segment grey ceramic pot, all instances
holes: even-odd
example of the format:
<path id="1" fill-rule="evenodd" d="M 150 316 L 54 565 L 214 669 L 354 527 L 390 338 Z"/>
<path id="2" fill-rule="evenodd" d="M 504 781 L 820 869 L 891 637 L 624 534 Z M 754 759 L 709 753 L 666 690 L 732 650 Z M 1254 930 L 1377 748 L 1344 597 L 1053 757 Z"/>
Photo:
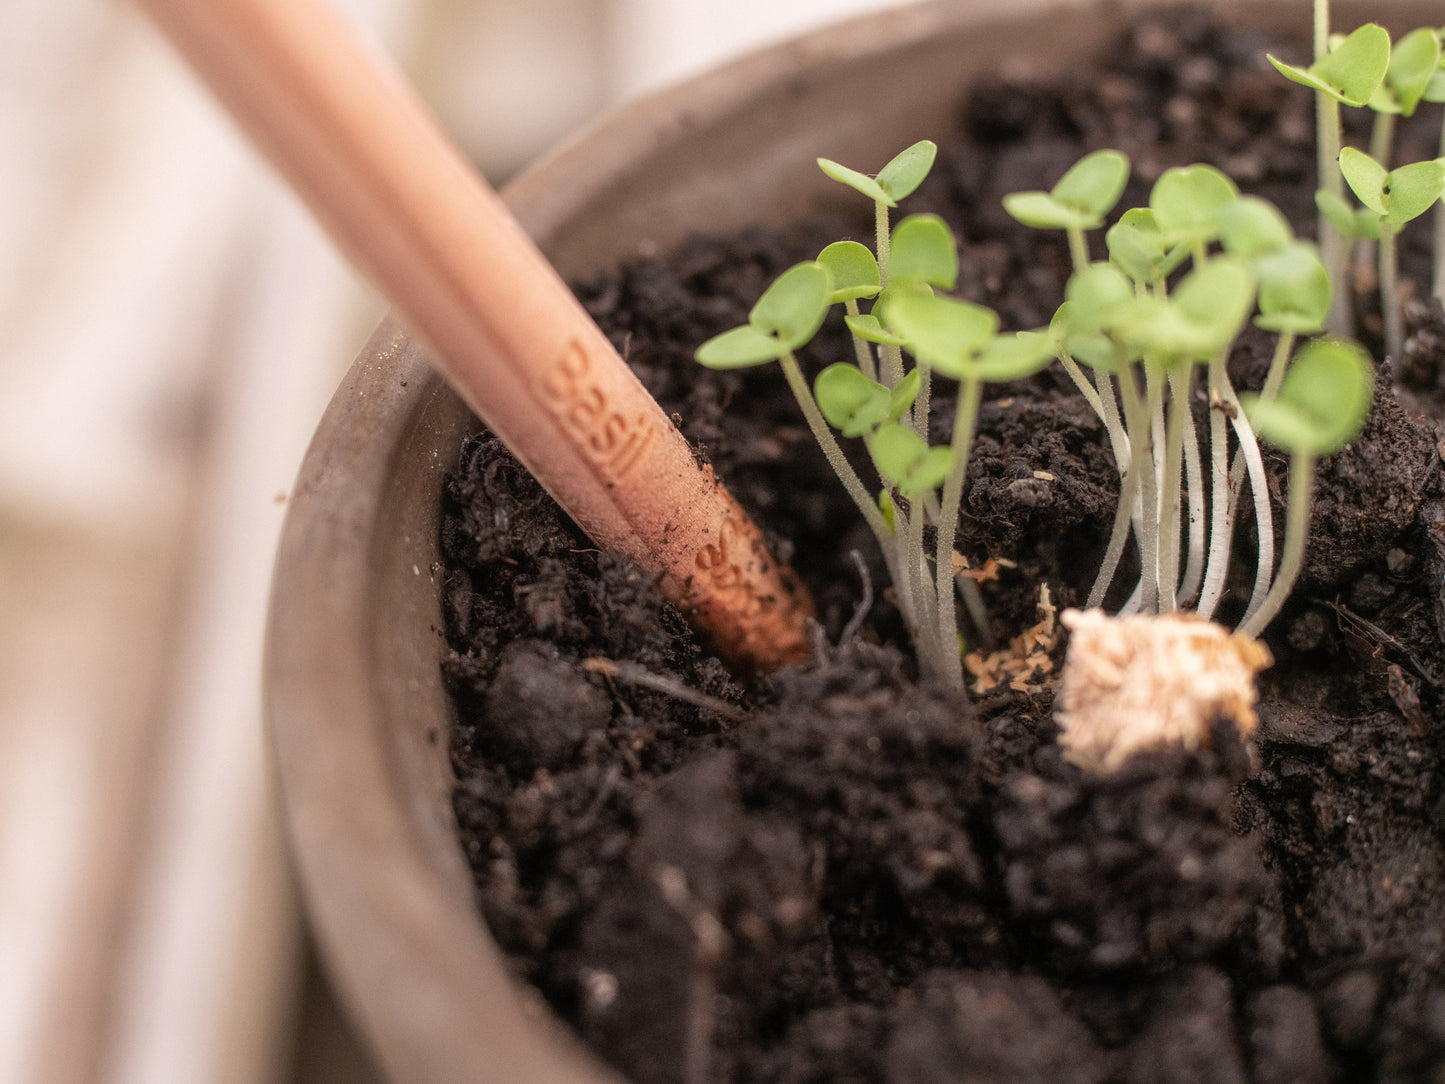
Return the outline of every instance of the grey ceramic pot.
<path id="1" fill-rule="evenodd" d="M 559 1084 L 615 1079 L 600 1063 L 580 1050 L 532 993 L 514 987 L 474 904 L 470 877 L 454 835 L 447 746 L 452 710 L 442 685 L 437 520 L 441 482 L 472 422 L 404 329 L 388 321 L 379 329 L 340 387 L 312 442 L 295 489 L 276 568 L 266 669 L 267 709 L 294 856 L 309 916 L 332 980 L 355 1024 L 395 1080 Z M 761 220 L 783 221 L 829 197 L 832 186 L 812 164 L 819 154 L 850 163 L 880 163 L 909 142 L 947 132 L 966 88 L 991 70 L 1071 64 L 1108 46 L 1140 4 L 1064 0 L 946 0 L 859 20 L 769 50 L 616 113 L 528 170 L 504 193 L 515 213 L 564 276 L 587 275 L 649 245 L 665 249 L 693 230 L 723 231 Z M 1240 2 L 1228 10 L 1260 26 L 1307 28 L 1308 6 L 1299 0 Z M 1439 21 L 1436 4 L 1402 0 L 1387 7 L 1404 28 Z M 1381 7 L 1341 2 L 1335 8 L 1340 27 L 1382 17 Z"/>

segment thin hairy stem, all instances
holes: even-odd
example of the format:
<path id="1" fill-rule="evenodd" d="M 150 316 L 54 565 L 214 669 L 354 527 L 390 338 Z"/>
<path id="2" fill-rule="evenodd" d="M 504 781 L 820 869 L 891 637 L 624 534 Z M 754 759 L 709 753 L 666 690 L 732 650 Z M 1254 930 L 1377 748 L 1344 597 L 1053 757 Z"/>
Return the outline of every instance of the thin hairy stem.
<path id="1" fill-rule="evenodd" d="M 1317 222 L 1317 232 L 1322 260 L 1331 277 L 1332 299 L 1326 327 L 1332 335 L 1349 338 L 1353 333 L 1353 316 L 1347 273 L 1348 243 L 1320 211 Z M 1344 180 L 1338 164 L 1342 141 L 1339 102 L 1328 94 L 1316 91 L 1317 151 L 1317 187 L 1343 199 L 1345 190 Z M 1315 61 L 1322 59 L 1329 52 L 1329 0 L 1313 0 L 1313 48 Z"/>
<path id="2" fill-rule="evenodd" d="M 1198 592 L 1203 576 L 1206 543 L 1205 520 L 1205 495 L 1198 442 L 1191 408 L 1187 406 L 1184 412 L 1184 451 L 1188 498 L 1188 559 L 1175 603 L 1181 607 L 1190 604 Z M 1186 402 L 1192 399 L 1193 376 L 1192 369 L 1185 386 Z"/>
<path id="3" fill-rule="evenodd" d="M 1087 240 L 1084 229 L 1080 226 L 1074 225 L 1066 228 L 1072 262 L 1075 273 L 1083 270 L 1090 264 L 1090 259 Z"/>
<path id="4" fill-rule="evenodd" d="M 939 633 L 940 639 L 956 638 L 956 611 L 954 603 L 952 560 L 960 511 L 963 486 L 981 397 L 982 385 L 980 381 L 965 379 L 961 384 L 954 422 L 952 445 L 954 452 L 953 466 L 943 485 L 940 518 L 937 527 L 936 569 Z M 953 651 L 947 679 L 961 686 L 963 680 L 961 658 L 958 652 Z"/>
<path id="5" fill-rule="evenodd" d="M 1086 602 L 1086 608 L 1092 609 L 1102 606 L 1107 591 L 1112 582 L 1129 536 L 1129 529 L 1138 488 L 1139 470 L 1131 468 L 1124 473 L 1112 531 L 1100 569 Z"/>
<path id="6" fill-rule="evenodd" d="M 855 353 L 859 369 L 868 379 L 876 382 L 878 378 L 876 363 L 871 345 L 858 335 L 852 335 Z M 849 316 L 856 317 L 860 315 L 860 310 L 856 299 L 848 299 L 845 303 L 845 310 Z"/>
<path id="7" fill-rule="evenodd" d="M 1293 331 L 1284 331 L 1279 337 L 1264 384 L 1260 393 L 1260 401 L 1272 401 L 1276 396 L 1286 371 L 1289 360 L 1292 354 L 1296 336 Z M 1245 463 L 1241 452 L 1237 452 L 1233 461 L 1230 474 L 1230 489 L 1232 496 L 1239 493 L 1245 471 Z"/>
<path id="8" fill-rule="evenodd" d="M 1386 355 L 1397 364 L 1401 361 L 1403 345 L 1403 320 L 1398 289 L 1398 267 L 1396 247 L 1397 230 L 1393 226 L 1382 223 L 1380 232 L 1378 261 L 1381 295 L 1381 304 L 1384 321 Z"/>
<path id="9" fill-rule="evenodd" d="M 1314 474 L 1314 456 L 1304 453 L 1295 453 L 1291 462 L 1284 545 L 1280 568 L 1271 590 L 1256 611 L 1240 625 L 1239 632 L 1256 638 L 1276 616 L 1293 587 L 1301 569 L 1308 529 Z"/>
<path id="10" fill-rule="evenodd" d="M 1247 465 L 1251 495 L 1255 509 L 1258 544 L 1256 579 L 1245 613 L 1246 621 L 1262 603 L 1272 578 L 1274 555 L 1274 535 L 1273 518 L 1263 460 L 1256 437 L 1230 386 L 1225 384 L 1226 401 L 1232 412 L 1231 421 L 1240 445 L 1240 454 Z M 1238 490 L 1231 493 L 1231 499 L 1237 506 Z"/>
<path id="11" fill-rule="evenodd" d="M 892 533 L 877 506 L 848 461 L 821 412 L 794 355 L 788 350 L 779 360 L 789 386 L 798 402 L 811 431 L 848 494 L 863 515 L 870 529 L 886 548 Z"/>
<path id="12" fill-rule="evenodd" d="M 1218 356 L 1209 365 L 1209 407 L 1211 446 L 1211 521 L 1206 569 L 1197 612 L 1206 619 L 1211 618 L 1223 592 L 1230 557 L 1234 512 L 1230 498 L 1226 416 L 1224 404 L 1218 390 L 1224 380 L 1224 358 Z"/>
<path id="13" fill-rule="evenodd" d="M 1172 367 L 1168 374 L 1170 397 L 1163 461 L 1163 485 L 1161 496 L 1160 613 L 1166 613 L 1175 610 L 1179 583 L 1179 558 L 1181 546 L 1182 468 L 1185 417 L 1188 412 L 1188 380 L 1193 365 L 1186 364 Z"/>
<path id="14" fill-rule="evenodd" d="M 1132 451 L 1131 470 L 1137 472 L 1141 491 L 1142 512 L 1138 525 L 1142 586 L 1141 605 L 1144 612 L 1156 612 L 1159 594 L 1158 573 L 1158 499 L 1157 476 L 1151 442 L 1150 406 L 1141 397 L 1132 364 L 1121 364 L 1118 374 Z"/>
<path id="15" fill-rule="evenodd" d="M 1445 306 L 1445 197 L 1435 204 L 1433 215 L 1434 219 L 1434 295 Z M 1438 156 L 1445 160 L 1445 120 L 1442 125 Z"/>

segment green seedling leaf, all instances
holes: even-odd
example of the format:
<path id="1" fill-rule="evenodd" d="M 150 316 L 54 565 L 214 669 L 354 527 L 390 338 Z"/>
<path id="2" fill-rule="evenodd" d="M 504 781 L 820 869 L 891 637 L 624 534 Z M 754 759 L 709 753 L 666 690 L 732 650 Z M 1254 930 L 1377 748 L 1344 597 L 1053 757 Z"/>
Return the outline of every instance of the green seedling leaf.
<path id="1" fill-rule="evenodd" d="M 1024 225 L 1036 229 L 1067 229 L 1071 227 L 1092 228 L 1092 221 L 1089 216 L 1060 203 L 1049 194 L 1041 191 L 1026 191 L 1004 195 L 1002 202 L 1007 213 Z"/>
<path id="2" fill-rule="evenodd" d="M 820 409 L 827 421 L 847 437 L 858 437 L 870 432 L 890 419 L 891 393 L 887 387 L 868 378 L 854 366 L 846 363 L 836 363 L 824 369 L 814 381 L 814 395 Z"/>
<path id="3" fill-rule="evenodd" d="M 880 274 L 874 254 L 865 246 L 855 241 L 840 241 L 829 245 L 819 254 L 817 262 L 827 268 L 832 278 L 833 290 L 831 300 L 833 304 L 854 300 L 874 297 L 881 287 Z"/>
<path id="4" fill-rule="evenodd" d="M 1315 204 L 1329 223 L 1341 236 L 1351 239 L 1379 239 L 1379 217 L 1365 208 L 1353 208 L 1340 196 L 1325 189 L 1315 193 Z"/>
<path id="5" fill-rule="evenodd" d="M 904 337 L 891 331 L 882 324 L 877 317 L 871 314 L 861 314 L 857 316 L 845 316 L 845 324 L 854 335 L 866 341 L 883 345 L 902 346 L 907 342 Z"/>
<path id="6" fill-rule="evenodd" d="M 695 353 L 696 360 L 706 367 L 719 370 L 735 369 L 756 366 L 777 360 L 783 354 L 783 348 L 775 337 L 749 325 L 744 325 L 720 334 L 704 342 Z"/>
<path id="7" fill-rule="evenodd" d="M 1030 191 L 1008 194 L 1003 199 L 1003 206 L 1012 217 L 1029 227 L 1042 229 L 1097 228 L 1117 201 L 1127 180 L 1129 168 L 1128 160 L 1121 152 L 1106 150 L 1088 154 L 1068 170 L 1050 192 Z"/>
<path id="8" fill-rule="evenodd" d="M 905 149 L 893 158 L 877 175 L 876 182 L 883 192 L 894 201 L 902 200 L 915 191 L 926 177 L 936 159 L 937 147 L 932 141 L 922 140 Z"/>
<path id="9" fill-rule="evenodd" d="M 1369 106 L 1376 111 L 1411 116 L 1439 71 L 1441 58 L 1440 39 L 1436 30 L 1422 27 L 1407 34 L 1393 45 L 1384 79 L 1369 101 Z"/>
<path id="10" fill-rule="evenodd" d="M 1054 356 L 1053 344 L 1047 334 L 1027 331 L 1000 335 L 987 344 L 980 353 L 974 367 L 975 378 L 992 383 L 1002 383 L 1026 378 L 1046 367 Z"/>
<path id="11" fill-rule="evenodd" d="M 887 421 L 897 422 L 912 406 L 921 390 L 922 384 L 922 373 L 916 368 L 909 371 L 890 394 Z"/>
<path id="12" fill-rule="evenodd" d="M 1111 261 L 1135 282 L 1148 284 L 1168 273 L 1163 270 L 1170 251 L 1159 228 L 1153 213 L 1146 208 L 1130 208 L 1106 233 L 1105 238 Z"/>
<path id="13" fill-rule="evenodd" d="M 1436 159 L 1410 164 L 1388 172 L 1369 155 L 1352 147 L 1345 147 L 1340 156 L 1340 170 L 1357 198 L 1386 225 L 1398 228 L 1424 212 L 1436 202 L 1445 186 L 1445 164 Z"/>
<path id="14" fill-rule="evenodd" d="M 1445 71 L 1437 71 L 1430 79 L 1423 94 L 1423 100 L 1433 103 L 1440 103 L 1445 102 Z"/>
<path id="15" fill-rule="evenodd" d="M 1167 363 L 1182 361 L 1206 362 L 1229 345 L 1237 335 L 1254 304 L 1254 279 L 1243 263 L 1228 257 L 1218 257 L 1194 269 L 1182 280 L 1168 301 L 1151 297 L 1137 302 L 1120 332 L 1143 356 Z"/>
<path id="16" fill-rule="evenodd" d="M 831 276 L 827 268 L 818 263 L 809 261 L 798 264 L 785 271 L 764 293 L 749 313 L 749 324 L 778 338 L 785 349 L 796 350 L 810 340 L 821 325 L 829 307 L 832 291 Z"/>
<path id="17" fill-rule="evenodd" d="M 1096 262 L 1072 275 L 1066 285 L 1065 296 L 1069 311 L 1068 330 L 1069 335 L 1096 332 L 1110 328 L 1136 300 L 1136 292 L 1128 277 L 1111 263 Z"/>
<path id="18" fill-rule="evenodd" d="M 1390 42 L 1388 32 L 1371 22 L 1355 30 L 1323 57 L 1307 68 L 1285 64 L 1271 55 L 1267 57 L 1277 70 L 1290 80 L 1310 87 L 1348 105 L 1362 106 L 1368 103 L 1385 76 L 1390 57 Z"/>
<path id="19" fill-rule="evenodd" d="M 874 178 L 826 158 L 819 157 L 816 161 L 820 168 L 829 177 L 854 189 L 870 199 L 890 207 L 896 206 L 896 202 L 879 184 Z"/>
<path id="20" fill-rule="evenodd" d="M 1255 321 L 1257 326 L 1276 333 L 1288 331 L 1297 334 L 1311 334 L 1321 331 L 1331 303 L 1331 279 L 1314 246 L 1303 242 L 1294 242 L 1284 248 L 1261 258 L 1253 265 L 1259 282 L 1258 303 L 1260 314 Z"/>
<path id="21" fill-rule="evenodd" d="M 1333 454 L 1357 436 L 1369 413 L 1374 393 L 1374 371 L 1365 349 L 1352 341 L 1324 338 L 1307 343 L 1295 356 L 1274 399 L 1266 402 L 1256 394 L 1240 394 L 1239 399 L 1248 419 L 1261 438 L 1292 452 L 1319 456 Z"/>
<path id="22" fill-rule="evenodd" d="M 998 317 L 991 309 L 951 298 L 912 293 L 898 296 L 889 305 L 889 317 L 898 331 L 906 337 L 909 347 L 922 363 L 946 376 L 961 379 L 971 375 L 977 356 L 997 334 Z"/>
<path id="23" fill-rule="evenodd" d="M 1220 239 L 1224 249 L 1229 255 L 1252 262 L 1271 253 L 1281 251 L 1294 241 L 1293 231 L 1282 214 L 1271 202 L 1255 196 L 1243 196 L 1220 209 L 1219 218 Z"/>
<path id="24" fill-rule="evenodd" d="M 1057 202 L 1092 217 L 1095 226 L 1099 225 L 1121 196 L 1128 179 L 1130 166 L 1128 158 L 1120 152 L 1113 150 L 1102 150 L 1086 155 L 1070 168 L 1049 193 Z"/>
<path id="25" fill-rule="evenodd" d="M 881 476 L 906 496 L 910 497 L 936 489 L 947 478 L 954 461 L 953 449 L 946 447 L 929 447 L 911 427 L 891 423 L 880 428 L 871 441 L 870 451 Z"/>
<path id="26" fill-rule="evenodd" d="M 805 262 L 788 269 L 766 290 L 750 312 L 748 325 L 725 332 L 702 344 L 694 355 L 700 363 L 715 370 L 754 366 L 774 360 L 806 344 L 816 333 L 826 315 L 832 290 L 830 274 L 826 268 L 814 262 Z"/>
<path id="27" fill-rule="evenodd" d="M 879 491 L 877 502 L 878 506 L 890 533 L 896 533 L 896 518 L 894 505 L 887 488 Z"/>
<path id="28" fill-rule="evenodd" d="M 916 214 L 904 218 L 893 230 L 889 260 L 890 282 L 921 282 L 948 290 L 953 289 L 957 281 L 958 261 L 955 242 L 952 233 L 941 218 L 932 214 Z"/>
<path id="29" fill-rule="evenodd" d="M 1211 166 L 1198 164 L 1190 166 L 1170 168 L 1163 173 L 1152 189 L 1148 205 L 1167 244 L 1195 244 L 1215 239 L 1219 232 L 1219 216 L 1223 208 L 1238 199 L 1238 188 L 1225 174 Z"/>

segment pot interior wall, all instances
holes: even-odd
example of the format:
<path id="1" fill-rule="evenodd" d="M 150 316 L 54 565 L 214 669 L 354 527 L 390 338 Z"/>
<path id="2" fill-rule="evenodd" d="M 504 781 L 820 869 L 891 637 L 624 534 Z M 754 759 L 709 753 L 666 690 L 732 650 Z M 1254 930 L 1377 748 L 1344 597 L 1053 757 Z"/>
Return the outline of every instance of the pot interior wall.
<path id="1" fill-rule="evenodd" d="M 422 351 L 401 329 L 385 324 L 362 355 L 328 411 L 302 469 L 278 562 L 268 660 L 268 706 L 297 860 L 309 910 L 337 985 L 390 1074 L 398 1078 L 519 1082 L 608 1079 L 592 1061 L 550 1043 L 507 983 L 498 952 L 475 915 L 470 878 L 453 833 L 447 739 L 451 710 L 441 681 L 440 580 L 435 572 L 440 482 L 472 420 L 460 403 L 428 369 Z M 964 89 L 994 69 L 1045 71 L 1104 48 L 1140 5 L 1018 0 L 960 3 L 946 0 L 847 25 L 765 53 L 607 119 L 527 172 L 506 193 L 515 213 L 565 276 L 584 276 L 648 247 L 666 248 L 696 230 L 722 232 L 760 220 L 782 221 L 833 196 L 812 160 L 820 154 L 873 169 L 903 145 L 950 130 Z M 1378 17 L 1396 29 L 1438 22 L 1436 3 L 1392 3 L 1385 12 L 1353 2 L 1334 5 L 1338 27 Z M 1219 5 L 1268 27 L 1307 30 L 1308 5 L 1283 1 Z"/>

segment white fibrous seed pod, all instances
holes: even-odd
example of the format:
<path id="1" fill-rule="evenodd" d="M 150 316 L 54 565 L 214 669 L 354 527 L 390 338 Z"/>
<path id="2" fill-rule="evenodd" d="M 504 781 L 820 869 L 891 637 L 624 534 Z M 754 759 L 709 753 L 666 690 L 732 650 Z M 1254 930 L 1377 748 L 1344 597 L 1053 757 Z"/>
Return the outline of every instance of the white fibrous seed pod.
<path id="1" fill-rule="evenodd" d="M 1208 744 L 1213 720 L 1218 717 L 1231 721 L 1245 740 L 1256 728 L 1254 676 L 1273 661 L 1264 644 L 1191 614 L 1109 616 L 1100 610 L 1070 610 L 1060 616 L 1071 634 L 1055 714 L 1067 758 L 1087 770 L 1107 772 L 1118 768 L 1135 752 L 1172 747 L 1196 749 Z"/>

